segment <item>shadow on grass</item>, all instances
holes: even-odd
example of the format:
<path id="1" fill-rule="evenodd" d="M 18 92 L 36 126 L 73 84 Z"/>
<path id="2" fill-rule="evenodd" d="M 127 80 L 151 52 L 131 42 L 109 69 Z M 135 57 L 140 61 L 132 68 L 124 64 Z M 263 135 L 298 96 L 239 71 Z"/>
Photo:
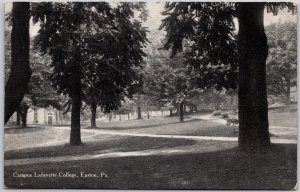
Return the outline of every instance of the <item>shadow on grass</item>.
<path id="1" fill-rule="evenodd" d="M 155 138 L 143 137 L 125 137 L 111 136 L 105 139 L 99 138 L 99 140 L 91 141 L 83 143 L 83 145 L 74 147 L 67 144 L 58 145 L 54 146 L 40 147 L 26 149 L 20 150 L 9 150 L 4 153 L 4 160 L 16 159 L 31 158 L 50 157 L 67 156 L 75 155 L 96 154 L 102 153 L 106 150 L 123 152 L 132 151 L 138 151 L 152 149 L 170 148 L 180 146 L 194 145 L 196 142 L 192 140 L 178 139 Z"/>
<path id="2" fill-rule="evenodd" d="M 44 127 L 40 127 L 42 126 L 37 127 L 33 127 L 29 126 L 31 127 L 19 127 L 5 128 L 4 130 L 4 134 L 19 134 L 33 132 L 37 132 L 42 131 L 46 128 Z"/>
<path id="3" fill-rule="evenodd" d="M 197 154 L 149 156 L 131 157 L 124 157 L 67 162 L 38 164 L 34 166 L 29 165 L 9 167 L 5 167 L 5 186 L 12 188 L 93 188 L 116 189 L 282 189 L 291 189 L 295 186 L 297 179 L 296 162 L 297 164 L 297 146 L 289 144 L 275 144 L 271 154 L 255 155 L 250 155 L 241 153 L 235 148 L 228 150 Z M 74 178 L 66 177 L 44 178 L 15 178 L 12 176 L 14 172 L 25 173 L 64 173 L 68 172 L 79 176 Z M 80 176 L 80 172 L 101 174 L 101 172 L 107 173 L 108 177 L 85 178 Z"/>

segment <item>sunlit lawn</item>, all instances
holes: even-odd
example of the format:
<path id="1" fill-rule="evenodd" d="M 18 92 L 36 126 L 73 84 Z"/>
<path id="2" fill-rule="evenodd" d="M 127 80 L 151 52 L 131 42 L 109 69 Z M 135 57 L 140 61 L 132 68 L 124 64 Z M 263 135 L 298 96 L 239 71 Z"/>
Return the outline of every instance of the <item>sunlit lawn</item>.
<path id="1" fill-rule="evenodd" d="M 91 136 L 87 139 L 83 139 L 84 145 L 77 147 L 73 147 L 66 144 L 69 137 L 69 130 L 50 127 L 32 127 L 25 129 L 21 128 L 5 129 L 5 145 L 12 148 L 6 147 L 5 160 L 14 160 L 28 158 L 41 158 L 40 163 L 14 166 L 5 166 L 5 184 L 10 187 L 25 188 L 102 188 L 125 189 L 291 189 L 295 186 L 296 178 L 297 146 L 290 144 L 277 144 L 272 146 L 272 154 L 257 154 L 247 155 L 237 151 L 237 142 L 214 141 L 183 139 L 140 137 L 108 135 L 93 134 L 83 131 L 94 129 L 83 128 L 82 137 Z M 97 122 L 98 130 L 103 130 L 130 133 L 211 136 L 237 136 L 234 128 L 204 120 L 186 117 L 185 122 L 180 123 L 177 117 L 156 118 L 115 122 Z M 99 173 L 104 172 L 108 174 L 109 178 L 79 178 L 13 178 L 12 173 L 17 172 L 28 173 L 39 172 L 50 173 L 67 172 L 79 174 L 83 171 L 89 173 Z M 271 126 L 295 126 L 295 111 L 288 112 L 280 111 L 270 111 L 269 116 Z M 24 145 L 35 144 L 51 141 L 66 141 L 58 145 L 32 148 L 20 150 L 7 150 Z M 120 156 L 96 159 L 71 160 L 75 156 L 91 157 L 109 153 L 120 154 Z M 42 158 L 69 157 L 66 161 L 44 163 Z M 139 156 L 131 156 L 130 152 L 140 152 Z M 163 151 L 152 155 L 146 152 Z M 129 153 L 122 158 L 122 153 Z M 289 136 L 294 139 L 295 135 Z"/>
<path id="2" fill-rule="evenodd" d="M 108 122 L 97 122 L 98 129 L 105 130 L 110 130 L 127 132 L 132 133 L 141 133 L 158 134 L 191 135 L 214 136 L 222 136 L 231 135 L 234 131 L 234 127 L 228 127 L 224 125 L 205 120 L 194 119 L 187 117 L 184 122 L 179 122 L 179 119 L 174 117 L 173 118 L 167 117 L 165 118 L 157 118 L 137 120 L 130 120 L 122 122 L 106 123 Z"/>
<path id="3" fill-rule="evenodd" d="M 269 110 L 269 123 L 271 126 L 275 126 L 292 127 L 297 127 L 297 110 L 294 108 L 293 108 L 289 111 L 288 111 L 283 108 L 279 109 Z"/>

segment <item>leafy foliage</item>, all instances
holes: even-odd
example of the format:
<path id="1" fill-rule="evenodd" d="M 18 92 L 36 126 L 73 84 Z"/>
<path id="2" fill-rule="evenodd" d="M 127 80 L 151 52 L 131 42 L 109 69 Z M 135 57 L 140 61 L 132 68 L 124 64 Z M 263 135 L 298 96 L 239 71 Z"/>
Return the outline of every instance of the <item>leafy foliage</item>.
<path id="1" fill-rule="evenodd" d="M 191 83 L 191 77 L 187 67 L 184 64 L 184 59 L 181 53 L 171 58 L 166 50 L 158 50 L 162 46 L 162 42 L 150 41 L 153 42 L 147 51 L 148 52 L 148 56 L 146 61 L 147 65 L 144 70 L 145 74 L 145 86 L 144 90 L 145 94 L 151 98 L 151 103 L 148 98 L 148 103 L 157 108 L 164 107 L 164 109 L 172 109 L 178 104 L 182 102 L 186 102 L 191 99 L 195 96 L 199 94 L 200 90 L 194 87 Z"/>
<path id="2" fill-rule="evenodd" d="M 223 87 L 228 88 L 237 88 L 237 82 L 236 37 L 234 32 L 235 28 L 233 20 L 234 16 L 236 16 L 236 11 L 233 3 L 212 3 L 186 2 L 177 3 L 174 2 L 165 4 L 165 10 L 163 14 L 167 16 L 162 22 L 161 29 L 165 29 L 167 31 L 165 48 L 173 50 L 171 56 L 173 56 L 179 51 L 184 51 L 185 64 L 187 64 L 190 73 L 192 77 L 191 82 L 197 87 L 204 89 L 211 87 L 219 89 Z"/>
<path id="3" fill-rule="evenodd" d="M 268 90 L 270 94 L 280 95 L 290 91 L 290 87 L 297 86 L 297 24 L 295 23 L 288 22 L 286 23 L 275 23 L 270 25 L 266 27 L 266 33 L 268 37 L 269 51 L 269 55 L 267 61 L 267 70 Z"/>
<path id="4" fill-rule="evenodd" d="M 113 9 L 110 4 L 104 2 L 78 3 L 36 3 L 32 5 L 34 22 L 40 21 L 41 28 L 36 43 L 44 53 L 48 52 L 52 59 L 51 67 L 53 68 L 53 73 L 51 77 L 54 86 L 59 93 L 70 94 L 72 84 L 71 77 L 73 70 L 74 62 L 80 63 L 81 77 L 83 100 L 88 104 L 96 103 L 99 106 L 106 112 L 117 109 L 121 104 L 121 100 L 126 96 L 130 97 L 133 93 L 132 89 L 132 85 L 138 83 L 139 78 L 134 68 L 140 68 L 143 61 L 144 52 L 142 50 L 147 41 L 146 36 L 146 29 L 142 27 L 141 22 L 133 19 L 134 14 L 134 10 L 142 11 L 141 18 L 144 18 L 146 14 L 143 8 L 143 3 L 118 3 Z M 76 55 L 76 51 L 81 53 Z"/>

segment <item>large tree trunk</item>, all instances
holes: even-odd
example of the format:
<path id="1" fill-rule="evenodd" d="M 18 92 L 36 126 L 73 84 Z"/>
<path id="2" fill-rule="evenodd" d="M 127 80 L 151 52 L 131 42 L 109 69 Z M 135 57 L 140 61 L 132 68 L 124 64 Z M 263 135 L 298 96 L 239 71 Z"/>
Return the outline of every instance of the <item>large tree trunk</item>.
<path id="1" fill-rule="evenodd" d="M 138 115 L 137 119 L 142 119 L 141 111 L 141 107 L 139 106 L 138 105 L 137 110 Z"/>
<path id="2" fill-rule="evenodd" d="M 239 3 L 239 13 L 238 17 L 239 21 L 238 46 L 239 79 L 239 90 L 238 94 L 239 98 L 239 148 L 244 151 L 263 150 L 270 150 L 270 143 L 268 117 L 268 110 L 266 86 L 266 60 L 268 53 L 268 49 L 267 40 L 264 29 L 264 24 L 263 19 L 265 3 Z"/>
<path id="3" fill-rule="evenodd" d="M 28 109 L 26 110 L 22 113 L 22 127 L 27 127 L 27 115 Z"/>
<path id="4" fill-rule="evenodd" d="M 32 73 L 30 68 L 29 59 L 29 31 L 30 9 L 30 2 L 14 2 L 12 10 L 12 21 L 11 44 L 11 69 L 9 77 L 7 83 L 5 87 L 5 117 L 4 122 L 6 124 L 10 117 L 16 110 L 23 98 L 27 90 L 28 84 Z"/>
<path id="5" fill-rule="evenodd" d="M 18 108 L 16 112 L 17 116 L 16 125 L 21 125 L 21 117 L 19 109 Z"/>
<path id="6" fill-rule="evenodd" d="M 22 123 L 22 127 L 27 127 L 27 115 L 29 107 L 21 107 L 23 108 L 19 110 L 19 111 L 21 118 Z"/>
<path id="7" fill-rule="evenodd" d="M 179 105 L 179 110 L 180 122 L 183 122 L 184 120 L 184 102 L 181 102 Z"/>
<path id="8" fill-rule="evenodd" d="M 91 127 L 95 128 L 96 126 L 96 115 L 97 105 L 93 102 L 91 105 Z"/>
<path id="9" fill-rule="evenodd" d="M 71 97 L 72 102 L 71 119 L 71 124 L 70 143 L 72 145 L 80 145 L 81 143 L 80 121 L 81 100 L 81 79 L 80 58 L 80 52 L 78 48 L 76 48 L 75 55 L 75 57 L 72 68 L 72 76 Z"/>

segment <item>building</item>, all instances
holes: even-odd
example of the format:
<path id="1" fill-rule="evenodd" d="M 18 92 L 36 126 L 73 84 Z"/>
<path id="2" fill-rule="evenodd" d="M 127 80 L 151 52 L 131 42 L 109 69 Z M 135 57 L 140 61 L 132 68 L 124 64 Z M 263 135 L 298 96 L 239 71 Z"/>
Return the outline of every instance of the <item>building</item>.
<path id="1" fill-rule="evenodd" d="M 56 109 L 52 107 L 44 108 L 40 108 L 36 107 L 34 108 L 29 108 L 27 115 L 27 124 L 42 124 L 46 125 L 57 124 L 63 124 L 64 122 L 63 115 L 62 111 Z M 9 122 L 11 124 L 15 124 L 17 120 L 17 115 L 15 112 L 10 119 Z"/>

